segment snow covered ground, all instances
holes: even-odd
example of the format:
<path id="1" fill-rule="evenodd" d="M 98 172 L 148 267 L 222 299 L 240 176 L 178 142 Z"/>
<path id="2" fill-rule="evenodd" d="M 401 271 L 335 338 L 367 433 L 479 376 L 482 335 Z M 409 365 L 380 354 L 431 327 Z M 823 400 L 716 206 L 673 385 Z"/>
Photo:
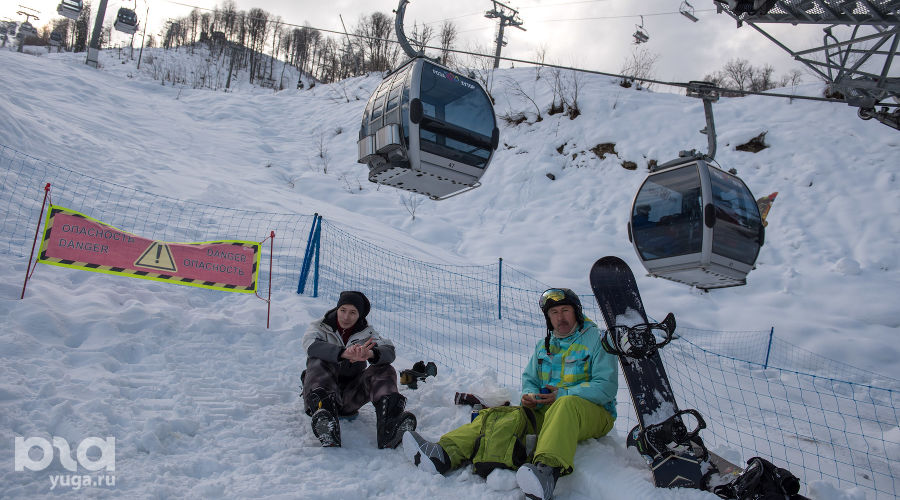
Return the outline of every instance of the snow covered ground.
<path id="1" fill-rule="evenodd" d="M 443 202 L 425 201 L 411 218 L 397 191 L 366 182 L 366 168 L 356 163 L 356 133 L 363 106 L 380 79 L 377 75 L 280 93 L 244 86 L 232 94 L 164 85 L 107 52 L 100 72 L 83 65 L 83 54 L 29 55 L 0 50 L 0 144 L 70 169 L 144 191 L 217 206 L 284 213 L 319 214 L 362 237 L 415 259 L 452 264 L 504 262 L 546 283 L 588 293 L 587 270 L 598 257 L 617 254 L 641 271 L 625 230 L 631 199 L 645 176 L 647 161 L 675 159 L 679 150 L 706 147 L 701 101 L 677 95 L 621 88 L 610 78 L 582 76 L 579 98 L 583 114 L 575 120 L 545 113 L 551 99 L 548 70 L 498 70 L 492 85 L 498 113 L 534 111 L 529 102 L 513 97 L 506 79 L 513 78 L 544 108 L 543 121 L 501 127 L 501 148 L 477 190 Z M 96 497 L 283 498 L 508 498 L 519 494 L 512 473 L 498 472 L 485 481 L 465 470 L 440 478 L 417 471 L 396 451 L 375 450 L 374 413 L 370 406 L 343 427 L 344 449 L 320 449 L 296 395 L 305 356 L 299 342 L 307 324 L 333 305 L 282 289 L 273 291 L 272 328 L 265 329 L 265 307 L 255 298 L 39 265 L 24 300 L 18 300 L 29 248 L 0 263 L 0 464 L 0 498 L 29 498 L 86 493 Z M 775 330 L 778 337 L 816 353 L 894 379 L 900 378 L 896 337 L 900 321 L 900 186 L 896 173 L 900 134 L 874 121 L 862 122 L 849 106 L 749 96 L 715 103 L 719 163 L 738 172 L 756 196 L 780 192 L 769 216 L 766 243 L 746 286 L 703 294 L 667 281 L 638 277 L 645 302 L 658 313 L 673 310 L 681 325 L 714 330 Z M 626 428 L 617 427 L 611 435 L 579 446 L 575 473 L 559 481 L 558 498 L 716 498 L 707 492 L 655 489 L 642 459 L 624 446 Z M 14 436 L 64 437 L 73 448 L 88 436 L 116 438 L 114 486 L 77 488 L 52 483 L 69 473 L 58 459 L 42 472 L 14 471 Z M 451 404 L 454 391 L 498 394 L 517 401 L 516 389 L 498 385 L 490 371 L 444 367 L 438 377 L 414 391 L 404 389 L 424 435 L 434 438 L 469 419 L 468 408 Z M 865 491 L 813 480 L 807 493 L 817 499 L 865 499 Z M 733 149 L 764 131 L 769 148 L 755 154 Z M 600 161 L 589 149 L 603 142 L 615 142 L 617 154 Z M 821 85 L 812 83 L 783 91 L 817 95 Z M 405 368 L 418 358 L 399 352 L 398 368 Z M 621 168 L 623 159 L 638 163 L 637 172 Z"/>

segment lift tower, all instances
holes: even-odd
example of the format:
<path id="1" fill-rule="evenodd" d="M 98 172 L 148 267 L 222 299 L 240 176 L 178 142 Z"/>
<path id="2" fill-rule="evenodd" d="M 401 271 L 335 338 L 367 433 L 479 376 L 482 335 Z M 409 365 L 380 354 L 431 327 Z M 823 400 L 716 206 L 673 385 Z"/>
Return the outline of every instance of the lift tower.
<path id="1" fill-rule="evenodd" d="M 496 0 L 492 0 L 495 7 L 485 13 L 485 17 L 489 19 L 500 18 L 500 23 L 498 29 L 494 62 L 494 68 L 498 68 L 502 45 L 503 46 L 507 45 L 504 39 L 504 30 L 506 26 L 516 27 L 526 32 L 525 28 L 522 28 L 523 21 L 518 18 L 518 12 L 510 7 Z"/>
<path id="2" fill-rule="evenodd" d="M 842 96 L 848 105 L 858 108 L 858 115 L 866 121 L 873 118 L 900 131 L 900 76 L 900 68 L 890 71 L 900 40 L 900 0 L 714 0 L 720 13 L 724 11 L 738 22 L 738 27 L 745 22 L 793 56 L 826 82 L 834 95 Z M 760 27 L 766 24 L 824 24 L 823 44 L 803 50 L 793 50 Z"/>

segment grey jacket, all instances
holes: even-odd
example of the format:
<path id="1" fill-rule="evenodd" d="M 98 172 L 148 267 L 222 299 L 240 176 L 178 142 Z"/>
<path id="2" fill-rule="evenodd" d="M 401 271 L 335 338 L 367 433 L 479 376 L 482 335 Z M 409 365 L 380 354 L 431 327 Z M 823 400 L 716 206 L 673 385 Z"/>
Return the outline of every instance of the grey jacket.
<path id="1" fill-rule="evenodd" d="M 372 364 L 391 364 L 395 358 L 395 348 L 390 340 L 382 336 L 368 324 L 359 331 L 352 334 L 345 345 L 340 334 L 329 323 L 336 324 L 336 319 L 328 317 L 334 313 L 330 311 L 322 319 L 311 322 L 302 340 L 302 344 L 307 353 L 308 358 L 318 358 L 328 362 L 359 365 L 364 369 L 364 362 L 352 363 L 340 357 L 347 346 L 355 344 L 364 344 L 371 337 L 375 342 L 375 357 L 368 361 Z"/>

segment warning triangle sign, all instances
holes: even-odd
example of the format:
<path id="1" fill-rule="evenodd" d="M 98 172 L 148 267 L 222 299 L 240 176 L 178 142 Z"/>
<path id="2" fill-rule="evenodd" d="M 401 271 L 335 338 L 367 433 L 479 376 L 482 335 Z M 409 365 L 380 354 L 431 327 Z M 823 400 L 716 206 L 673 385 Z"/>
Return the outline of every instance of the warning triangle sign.
<path id="1" fill-rule="evenodd" d="M 135 263 L 136 266 L 153 269 L 173 272 L 177 272 L 177 268 L 168 245 L 162 242 L 154 241 Z"/>

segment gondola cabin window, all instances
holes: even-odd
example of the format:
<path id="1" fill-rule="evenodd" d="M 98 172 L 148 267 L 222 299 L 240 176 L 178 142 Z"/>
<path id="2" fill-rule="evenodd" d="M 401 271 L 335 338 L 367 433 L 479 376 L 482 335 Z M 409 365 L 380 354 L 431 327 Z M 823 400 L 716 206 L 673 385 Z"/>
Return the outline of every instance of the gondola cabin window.
<path id="1" fill-rule="evenodd" d="M 696 164 L 651 176 L 640 191 L 633 205 L 632 216 L 632 229 L 637 247 L 643 260 L 653 260 L 701 252 L 703 235 L 702 198 L 699 173 Z"/>
<path id="2" fill-rule="evenodd" d="M 424 116 L 420 128 L 421 149 L 474 167 L 485 168 L 491 156 L 491 136 L 495 124 L 492 107 L 488 97 L 474 81 L 454 74 L 427 62 L 422 70 L 420 97 Z"/>
<path id="3" fill-rule="evenodd" d="M 713 253 L 750 265 L 755 262 L 761 243 L 759 237 L 762 223 L 757 205 L 746 186 L 736 177 L 730 176 L 714 168 L 710 168 L 710 184 L 717 221 L 714 228 Z"/>

